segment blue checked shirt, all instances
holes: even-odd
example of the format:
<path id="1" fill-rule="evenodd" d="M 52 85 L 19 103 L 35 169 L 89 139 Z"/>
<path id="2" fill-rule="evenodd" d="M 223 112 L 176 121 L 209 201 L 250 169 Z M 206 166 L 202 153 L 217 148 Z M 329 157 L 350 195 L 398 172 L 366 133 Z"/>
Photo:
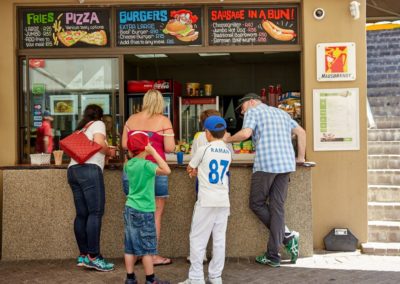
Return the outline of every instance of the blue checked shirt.
<path id="1" fill-rule="evenodd" d="M 245 114 L 244 119 L 243 128 L 251 128 L 253 131 L 252 139 L 256 149 L 255 159 L 253 168 L 253 172 L 260 171 L 271 173 L 285 173 L 295 171 L 296 167 L 294 150 L 291 138 L 292 129 L 296 128 L 298 125 L 287 113 L 280 109 L 268 106 L 264 104 L 259 104 L 258 106 L 248 109 Z"/>

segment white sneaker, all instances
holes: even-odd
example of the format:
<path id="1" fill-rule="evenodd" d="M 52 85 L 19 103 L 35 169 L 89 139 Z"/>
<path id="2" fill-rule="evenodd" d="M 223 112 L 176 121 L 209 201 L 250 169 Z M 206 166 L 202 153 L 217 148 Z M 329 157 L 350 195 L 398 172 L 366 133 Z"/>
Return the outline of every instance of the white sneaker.
<path id="1" fill-rule="evenodd" d="M 216 278 L 208 278 L 207 282 L 209 283 L 207 284 L 222 284 L 223 282 L 222 283 L 222 278 L 220 277 Z"/>
<path id="2" fill-rule="evenodd" d="M 205 284 L 205 281 L 204 280 L 196 279 L 187 279 L 183 282 L 179 282 L 178 284 Z"/>

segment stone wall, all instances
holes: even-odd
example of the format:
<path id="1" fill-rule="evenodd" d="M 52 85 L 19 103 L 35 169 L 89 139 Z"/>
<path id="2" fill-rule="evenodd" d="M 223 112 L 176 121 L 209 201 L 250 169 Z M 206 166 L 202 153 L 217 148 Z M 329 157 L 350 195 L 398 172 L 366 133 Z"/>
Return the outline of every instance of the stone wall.
<path id="1" fill-rule="evenodd" d="M 75 212 L 71 191 L 67 183 L 65 169 L 24 169 L 20 170 L 3 170 L 3 177 L 3 225 L 2 260 L 40 259 L 61 259 L 77 257 L 78 251 L 73 232 L 73 223 Z M 227 235 L 227 257 L 244 257 L 258 255 L 265 250 L 267 238 L 266 229 L 248 208 L 248 201 L 251 171 L 250 166 L 233 166 L 231 184 L 231 215 L 229 221 Z M 184 167 L 173 168 L 169 183 L 170 195 L 166 205 L 159 250 L 161 254 L 171 257 L 186 257 L 189 253 L 189 243 L 188 239 L 195 196 L 194 191 L 194 180 L 188 178 Z M 286 223 L 292 229 L 300 232 L 300 252 L 302 256 L 310 256 L 313 252 L 311 195 L 311 169 L 299 167 L 296 173 L 292 174 L 286 207 Z M 101 252 L 106 257 L 123 257 L 123 235 L 124 231 L 122 214 L 124 206 L 124 195 L 121 188 L 121 172 L 117 170 L 105 170 L 106 198 L 106 205 L 101 238 Z"/>

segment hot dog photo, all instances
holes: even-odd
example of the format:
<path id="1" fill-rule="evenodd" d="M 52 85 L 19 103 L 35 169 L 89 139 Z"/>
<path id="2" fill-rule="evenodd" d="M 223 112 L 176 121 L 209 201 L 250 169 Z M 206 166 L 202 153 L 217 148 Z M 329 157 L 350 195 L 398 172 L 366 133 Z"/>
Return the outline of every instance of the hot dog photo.
<path id="1" fill-rule="evenodd" d="M 179 40 L 185 42 L 189 42 L 194 41 L 199 37 L 199 32 L 194 29 L 193 25 L 198 21 L 198 17 L 189 10 L 182 9 L 177 11 L 171 11 L 170 15 L 172 19 L 169 20 L 165 27 L 163 31 L 164 34 L 168 34 L 175 37 Z"/>
<path id="2" fill-rule="evenodd" d="M 280 27 L 272 22 L 268 20 L 266 20 L 262 22 L 262 26 L 265 31 L 273 38 L 279 41 L 291 41 L 296 38 L 297 35 L 296 35 L 295 31 L 291 29 L 287 29 Z"/>

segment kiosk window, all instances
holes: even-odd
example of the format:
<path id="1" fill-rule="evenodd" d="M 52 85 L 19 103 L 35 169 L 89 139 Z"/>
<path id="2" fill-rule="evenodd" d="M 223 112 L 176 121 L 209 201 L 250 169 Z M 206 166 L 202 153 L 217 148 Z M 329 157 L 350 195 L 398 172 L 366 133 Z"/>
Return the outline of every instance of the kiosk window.
<path id="1" fill-rule="evenodd" d="M 102 107 L 104 114 L 115 124 L 115 116 L 117 112 L 116 104 L 118 93 L 118 60 L 114 58 L 100 59 L 29 59 L 28 68 L 28 77 L 22 88 L 24 104 L 23 108 L 29 115 L 20 115 L 26 128 L 28 147 L 23 146 L 21 161 L 26 160 L 31 153 L 44 152 L 51 147 L 43 148 L 43 136 L 49 133 L 48 129 L 43 129 L 43 125 L 50 123 L 51 127 L 52 138 L 50 138 L 53 150 L 58 149 L 60 140 L 70 134 L 75 130 L 85 108 L 88 104 L 96 104 Z M 107 133 L 109 141 L 115 141 L 117 127 L 112 125 L 106 128 L 113 132 Z M 25 60 L 22 65 L 27 65 Z"/>

